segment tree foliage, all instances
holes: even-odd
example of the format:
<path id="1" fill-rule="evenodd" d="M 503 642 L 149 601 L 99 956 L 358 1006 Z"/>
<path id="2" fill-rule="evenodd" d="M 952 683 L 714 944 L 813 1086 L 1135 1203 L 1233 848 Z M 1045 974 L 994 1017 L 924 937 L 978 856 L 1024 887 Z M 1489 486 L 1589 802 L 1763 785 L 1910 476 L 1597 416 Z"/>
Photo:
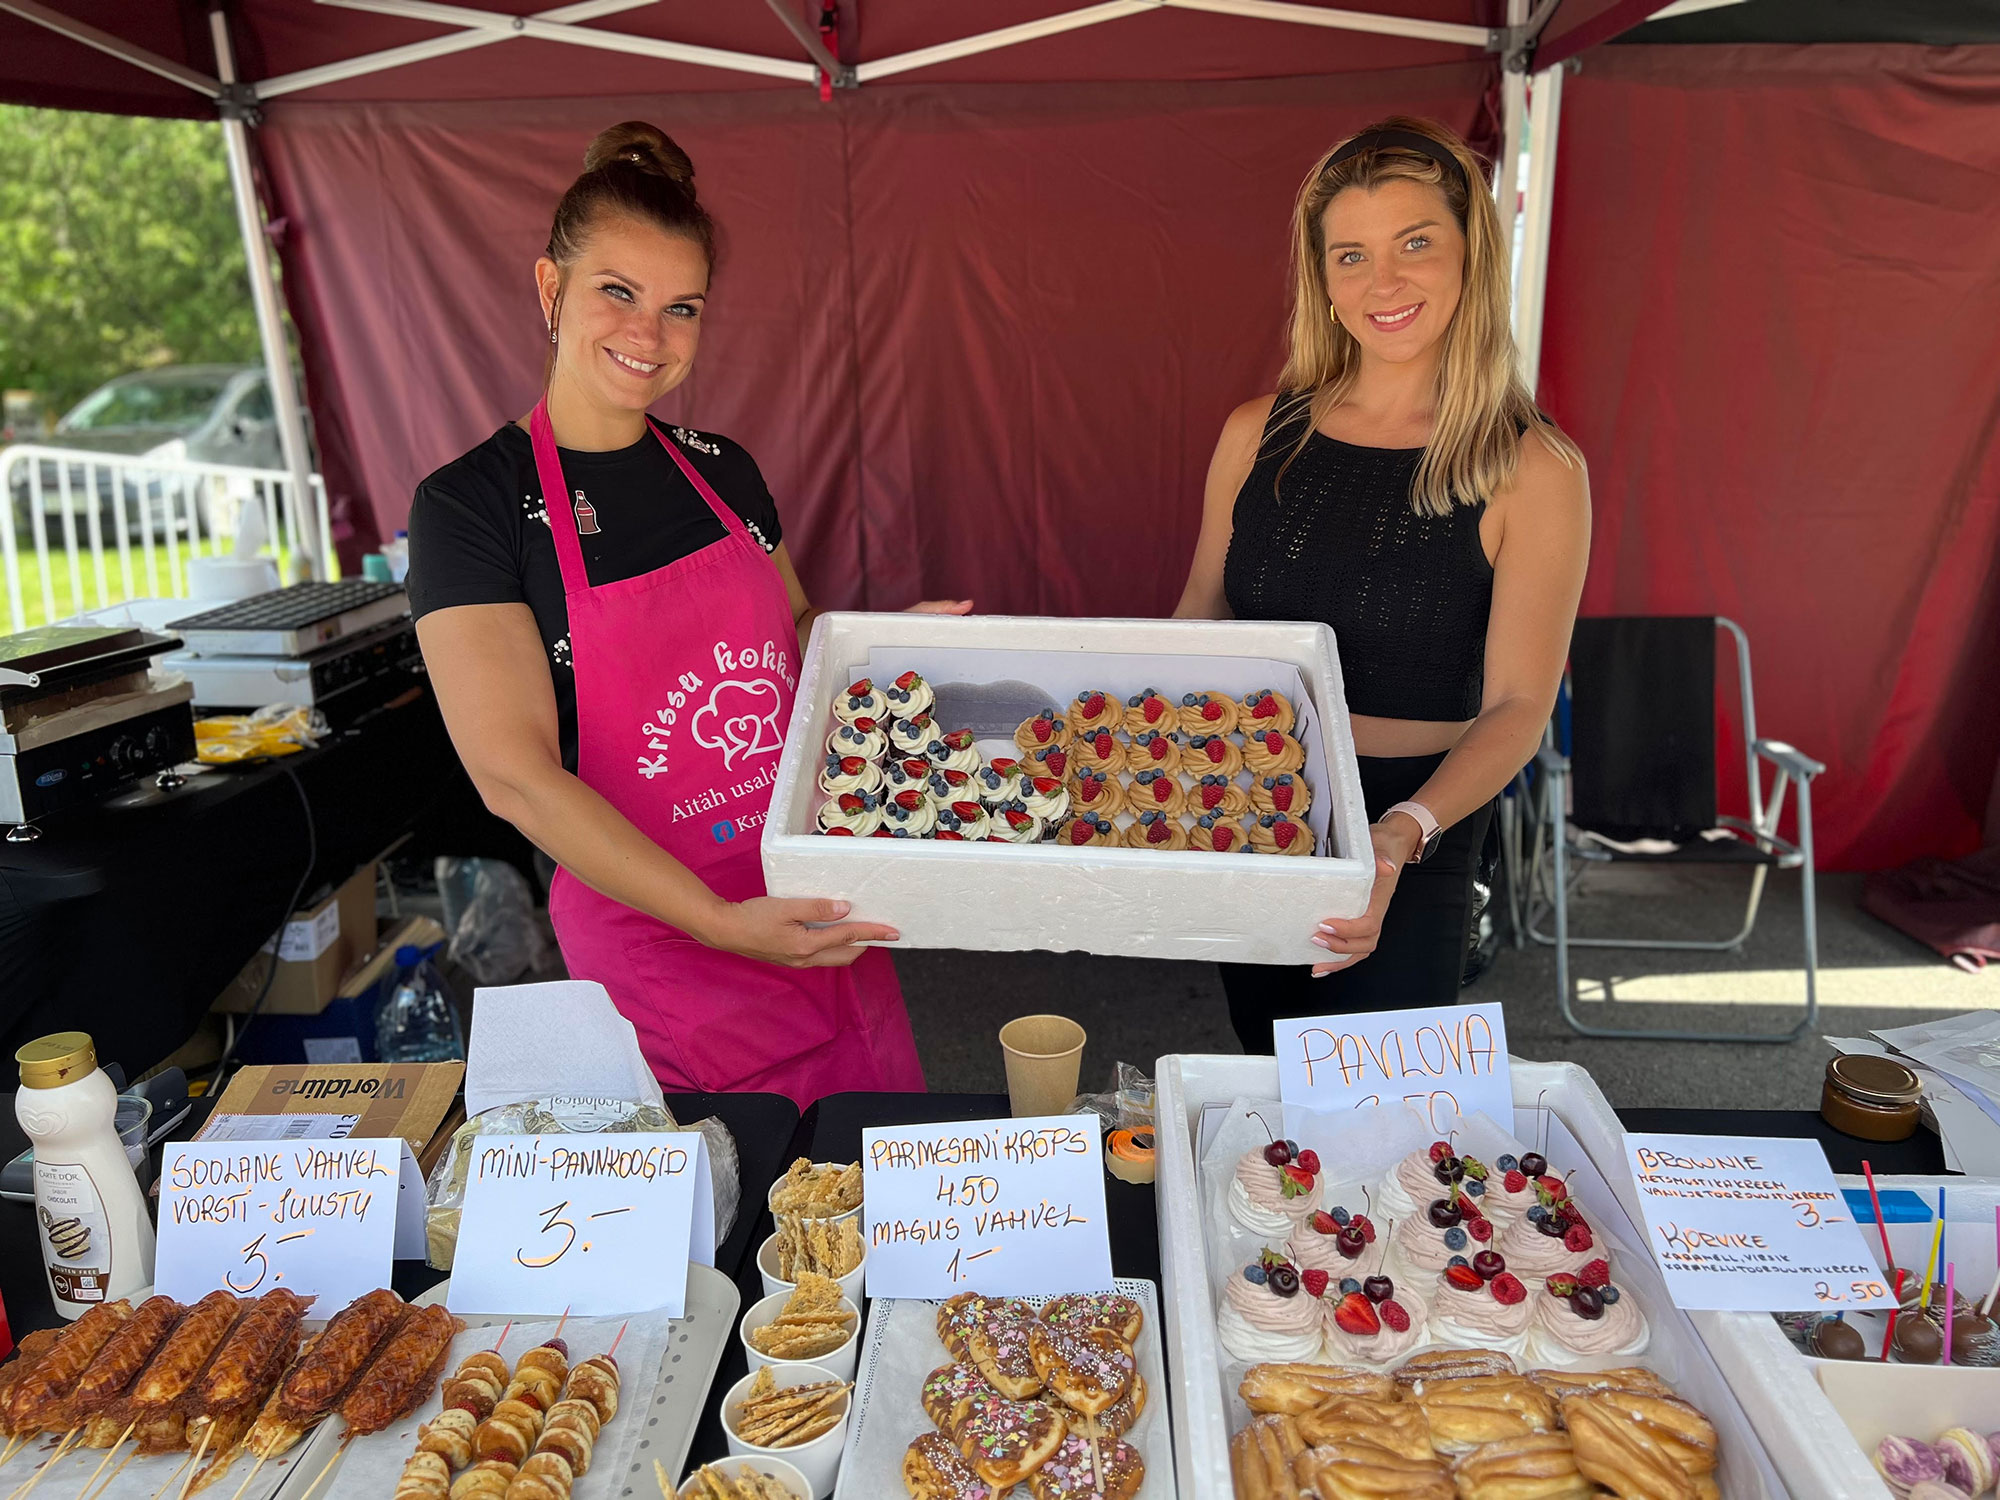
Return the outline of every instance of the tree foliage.
<path id="1" fill-rule="evenodd" d="M 0 105 L 0 389 L 33 389 L 47 410 L 57 414 L 105 380 L 127 371 L 170 363 L 257 361 L 259 346 L 219 124 L 208 122 L 135 118 Z"/>

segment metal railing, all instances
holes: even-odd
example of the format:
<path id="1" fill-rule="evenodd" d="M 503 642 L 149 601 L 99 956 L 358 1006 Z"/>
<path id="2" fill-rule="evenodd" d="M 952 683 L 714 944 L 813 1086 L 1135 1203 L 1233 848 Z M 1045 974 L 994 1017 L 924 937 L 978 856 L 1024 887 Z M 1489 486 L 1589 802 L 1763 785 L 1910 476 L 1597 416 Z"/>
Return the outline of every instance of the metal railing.
<path id="1" fill-rule="evenodd" d="M 12 632 L 137 597 L 188 597 L 191 559 L 232 553 L 242 509 L 253 504 L 263 511 L 267 554 L 277 559 L 282 583 L 336 575 L 327 498 L 320 475 L 314 474 L 304 504 L 289 471 L 101 453 L 31 443 L 0 448 L 0 491 L 8 510 L 0 528 L 0 562 Z"/>

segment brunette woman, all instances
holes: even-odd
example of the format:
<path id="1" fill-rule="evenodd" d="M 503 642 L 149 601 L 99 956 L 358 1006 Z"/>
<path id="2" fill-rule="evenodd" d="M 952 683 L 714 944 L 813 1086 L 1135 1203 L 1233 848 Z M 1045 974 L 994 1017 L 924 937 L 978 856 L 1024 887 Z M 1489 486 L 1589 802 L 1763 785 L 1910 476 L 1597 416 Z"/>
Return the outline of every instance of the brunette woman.
<path id="1" fill-rule="evenodd" d="M 412 504 L 409 591 L 429 672 L 456 748 L 485 801 L 559 864 L 549 909 L 571 976 L 603 982 L 670 1090 L 777 1090 L 803 1104 L 837 1089 L 920 1090 L 923 1080 L 889 954 L 861 945 L 898 936 L 879 924 L 841 923 L 845 903 L 766 897 L 758 845 L 812 610 L 784 545 L 777 510 L 750 455 L 726 438 L 651 422 L 646 410 L 689 376 L 700 338 L 714 258 L 714 225 L 696 196 L 690 158 L 654 126 L 628 122 L 601 133 L 559 205 L 534 277 L 548 338 L 546 392 L 536 407 L 424 481 Z M 916 607 L 962 614 L 964 602 Z"/>
<path id="2" fill-rule="evenodd" d="M 1365 915 L 1324 921 L 1312 938 L 1328 955 L 1309 969 L 1222 965 L 1232 1022 L 1248 1052 L 1271 1051 L 1274 1018 L 1453 1003 L 1463 966 L 1473 871 L 1496 797 L 1535 750 L 1554 702 L 1587 561 L 1590 517 L 1585 466 L 1576 445 L 1539 414 L 1519 375 L 1510 327 L 1507 258 L 1481 165 L 1459 138 L 1435 123 L 1395 117 L 1341 142 L 1305 176 L 1292 214 L 1293 307 L 1280 390 L 1237 407 L 1224 426 L 1206 481 L 1203 522 L 1179 617 L 1324 620 L 1335 629 L 1377 874 Z"/>

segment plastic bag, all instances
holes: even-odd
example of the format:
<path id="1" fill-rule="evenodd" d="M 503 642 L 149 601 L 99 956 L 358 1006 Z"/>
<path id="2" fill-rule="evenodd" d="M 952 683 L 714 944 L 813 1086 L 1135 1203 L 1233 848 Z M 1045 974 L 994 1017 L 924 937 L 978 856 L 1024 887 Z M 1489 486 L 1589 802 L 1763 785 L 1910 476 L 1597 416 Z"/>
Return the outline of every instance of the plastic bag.
<path id="1" fill-rule="evenodd" d="M 205 764 L 227 764 L 287 756 L 312 747 L 331 732 L 327 720 L 318 710 L 296 705 L 273 704 L 248 715 L 230 715 L 199 719 L 195 724 L 198 760 Z"/>
<path id="2" fill-rule="evenodd" d="M 480 985 L 503 985 L 539 968 L 547 958 L 548 942 L 536 913 L 532 889 L 518 870 L 503 861 L 480 858 L 439 857 L 434 868 L 440 892 L 447 895 L 448 958 L 466 970 Z M 469 891 L 460 907 L 450 896 Z"/>
<path id="3" fill-rule="evenodd" d="M 565 1097 L 524 1101 L 480 1112 L 458 1128 L 428 1177 L 426 1192 L 426 1259 L 433 1268 L 449 1271 L 453 1262 L 474 1143 L 481 1136 L 676 1132 L 686 1130 L 702 1134 L 709 1157 L 713 1190 L 717 1246 L 728 1236 L 738 1211 L 741 1189 L 738 1150 L 732 1134 L 719 1118 L 711 1117 L 683 1127 L 664 1106 L 623 1099 Z"/>
<path id="4" fill-rule="evenodd" d="M 1151 1130 L 1155 1122 L 1155 1081 L 1132 1065 L 1120 1062 L 1115 1065 L 1108 1092 L 1094 1095 L 1078 1095 L 1069 1112 L 1098 1114 L 1107 1129 Z"/>

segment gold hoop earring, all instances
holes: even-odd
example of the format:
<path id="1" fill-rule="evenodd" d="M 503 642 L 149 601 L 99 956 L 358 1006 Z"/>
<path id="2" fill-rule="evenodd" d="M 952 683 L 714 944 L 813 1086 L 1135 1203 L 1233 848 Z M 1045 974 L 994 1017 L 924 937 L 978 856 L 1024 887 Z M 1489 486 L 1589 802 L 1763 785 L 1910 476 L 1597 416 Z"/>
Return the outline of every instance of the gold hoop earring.
<path id="1" fill-rule="evenodd" d="M 1340 321 L 1336 307 L 1329 303 L 1329 314 L 1330 320 L 1336 327 L 1340 327 Z"/>

